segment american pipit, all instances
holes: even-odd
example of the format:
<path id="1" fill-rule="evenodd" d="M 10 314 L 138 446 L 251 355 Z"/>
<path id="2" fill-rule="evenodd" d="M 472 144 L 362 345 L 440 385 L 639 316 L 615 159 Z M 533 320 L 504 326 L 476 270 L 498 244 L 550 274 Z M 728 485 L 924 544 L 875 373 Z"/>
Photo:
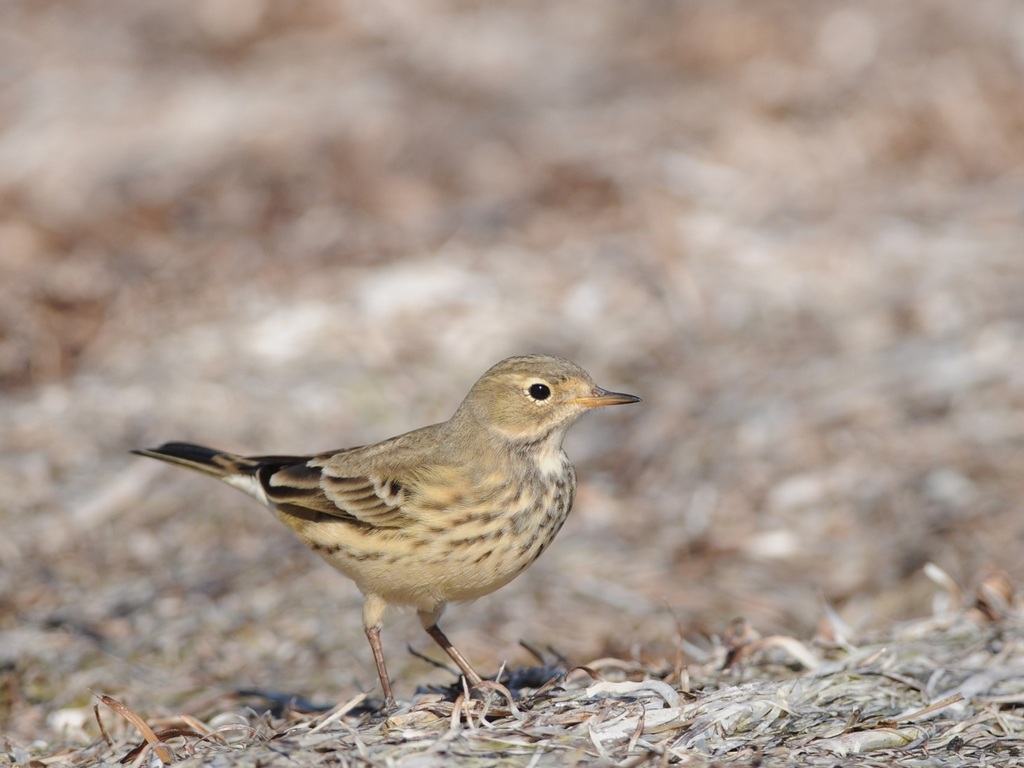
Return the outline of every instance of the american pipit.
<path id="1" fill-rule="evenodd" d="M 473 600 L 507 584 L 533 562 L 551 542 L 570 512 L 576 487 L 575 472 L 561 446 L 566 431 L 588 408 L 639 402 L 639 397 L 602 390 L 582 368 L 565 359 L 531 354 L 507 359 L 490 368 L 476 383 L 450 419 L 371 445 L 304 456 L 241 456 L 186 443 L 171 443 L 138 453 L 212 475 L 262 501 L 316 553 L 355 582 L 364 595 L 363 622 L 388 706 L 395 706 L 380 639 L 383 616 L 388 605 L 414 606 L 425 629 L 458 666 L 471 685 L 482 680 L 437 625 L 448 602 Z"/>

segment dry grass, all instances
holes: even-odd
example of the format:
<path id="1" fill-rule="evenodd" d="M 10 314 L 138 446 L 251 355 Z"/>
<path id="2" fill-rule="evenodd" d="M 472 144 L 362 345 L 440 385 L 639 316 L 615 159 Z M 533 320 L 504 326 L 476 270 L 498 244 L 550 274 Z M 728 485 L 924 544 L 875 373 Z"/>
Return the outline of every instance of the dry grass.
<path id="1" fill-rule="evenodd" d="M 968 607 L 957 590 L 947 596 L 951 607 L 940 615 L 899 625 L 884 637 L 852 638 L 847 627 L 826 622 L 811 646 L 785 636 L 762 637 L 744 624 L 702 649 L 686 643 L 675 663 L 651 664 L 606 658 L 560 672 L 539 688 L 514 690 L 494 684 L 470 698 L 458 691 L 420 694 L 385 719 L 363 693 L 323 714 L 309 715 L 290 703 L 275 712 L 239 706 L 240 695 L 193 703 L 184 713 L 146 718 L 104 694 L 93 710 L 103 736 L 90 745 L 37 756 L 41 763 L 73 766 L 168 763 L 235 766 L 416 765 L 561 766 L 583 764 L 627 766 L 684 765 L 1016 765 L 1024 762 L 1024 719 L 1018 709 L 1024 701 L 1024 617 L 1004 573 L 984 582 Z M 31 750 L 14 750 L 14 761 L 29 765 Z M 949 587 L 948 576 L 931 569 Z"/>

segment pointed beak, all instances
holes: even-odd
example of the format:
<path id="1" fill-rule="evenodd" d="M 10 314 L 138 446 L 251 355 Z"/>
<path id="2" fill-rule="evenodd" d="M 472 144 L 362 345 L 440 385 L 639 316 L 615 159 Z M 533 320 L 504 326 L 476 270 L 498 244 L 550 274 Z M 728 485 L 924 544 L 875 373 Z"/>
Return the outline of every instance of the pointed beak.
<path id="1" fill-rule="evenodd" d="M 641 398 L 629 394 L 611 392 L 595 386 L 592 391 L 592 395 L 588 397 L 575 398 L 572 402 L 582 407 L 588 408 L 641 402 Z"/>

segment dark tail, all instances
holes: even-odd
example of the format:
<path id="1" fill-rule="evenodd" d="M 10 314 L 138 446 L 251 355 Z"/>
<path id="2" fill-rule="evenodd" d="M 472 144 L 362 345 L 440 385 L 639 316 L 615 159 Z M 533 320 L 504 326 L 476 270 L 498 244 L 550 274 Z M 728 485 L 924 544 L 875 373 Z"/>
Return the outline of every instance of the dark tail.
<path id="1" fill-rule="evenodd" d="M 260 461 L 194 444 L 179 442 L 170 442 L 153 449 L 132 450 L 132 453 L 153 458 L 220 478 L 230 475 L 253 475 L 261 465 Z"/>

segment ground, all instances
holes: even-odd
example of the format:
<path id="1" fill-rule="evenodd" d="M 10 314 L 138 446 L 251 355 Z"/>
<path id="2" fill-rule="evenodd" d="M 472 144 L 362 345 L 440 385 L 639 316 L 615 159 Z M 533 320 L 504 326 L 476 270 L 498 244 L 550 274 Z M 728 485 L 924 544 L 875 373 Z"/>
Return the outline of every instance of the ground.
<path id="1" fill-rule="evenodd" d="M 1024 513 L 1024 14 L 1015 2 L 888 4 L 578 0 L 558 3 L 115 2 L 7 3 L 0 11 L 0 481 L 0 754 L 69 755 L 100 737 L 91 709 L 106 694 L 146 717 L 200 709 L 207 720 L 234 709 L 207 703 L 240 687 L 279 691 L 334 705 L 375 685 L 355 588 L 308 553 L 272 516 L 234 490 L 127 454 L 130 449 L 179 438 L 252 453 L 304 453 L 374 441 L 449 416 L 480 372 L 507 355 L 540 351 L 573 358 L 607 388 L 639 394 L 644 404 L 590 415 L 565 442 L 581 480 L 575 511 L 554 545 L 527 573 L 497 594 L 446 613 L 444 629 L 482 671 L 534 663 L 521 640 L 582 665 L 601 657 L 672 669 L 681 642 L 709 648 L 741 616 L 756 632 L 810 641 L 831 609 L 855 632 L 888 632 L 896 623 L 944 613 L 955 583 L 969 595 L 995 573 L 1020 584 Z M 406 652 L 406 644 L 439 658 L 413 616 L 394 614 L 383 631 L 399 698 L 452 677 Z"/>

